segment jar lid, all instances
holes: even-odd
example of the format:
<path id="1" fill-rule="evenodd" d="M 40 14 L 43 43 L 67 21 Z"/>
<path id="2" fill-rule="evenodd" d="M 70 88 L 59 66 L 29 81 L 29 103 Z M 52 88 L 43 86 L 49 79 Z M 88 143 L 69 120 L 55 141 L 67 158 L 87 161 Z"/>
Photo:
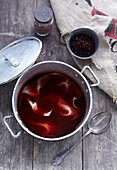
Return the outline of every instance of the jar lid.
<path id="1" fill-rule="evenodd" d="M 47 6 L 41 6 L 35 10 L 35 12 L 34 16 L 37 21 L 42 23 L 46 23 L 50 21 L 53 17 L 53 13 L 51 9 Z"/>
<path id="2" fill-rule="evenodd" d="M 38 57 L 41 51 L 42 45 L 42 43 L 38 38 L 34 37 L 27 37 L 15 41 L 5 47 L 1 50 L 0 51 L 0 85 L 3 84 L 7 83 L 11 81 L 19 76 L 27 69 L 32 65 L 33 65 L 36 60 Z"/>

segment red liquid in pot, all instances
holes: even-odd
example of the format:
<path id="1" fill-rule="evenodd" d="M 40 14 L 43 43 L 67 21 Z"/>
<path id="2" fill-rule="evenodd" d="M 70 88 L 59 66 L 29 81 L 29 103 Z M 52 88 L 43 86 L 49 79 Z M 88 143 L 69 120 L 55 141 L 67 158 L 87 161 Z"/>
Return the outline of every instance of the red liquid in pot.
<path id="1" fill-rule="evenodd" d="M 60 137 L 68 134 L 74 131 L 84 116 L 85 112 L 85 100 L 82 92 L 80 88 L 76 85 L 74 81 L 66 76 L 63 75 L 58 73 L 50 73 L 40 77 L 42 78 L 36 77 L 37 78 L 31 80 L 24 86 L 19 95 L 18 102 L 18 112 L 23 122 L 27 127 L 29 130 L 38 135 L 41 136 L 45 137 L 50 138 Z"/>

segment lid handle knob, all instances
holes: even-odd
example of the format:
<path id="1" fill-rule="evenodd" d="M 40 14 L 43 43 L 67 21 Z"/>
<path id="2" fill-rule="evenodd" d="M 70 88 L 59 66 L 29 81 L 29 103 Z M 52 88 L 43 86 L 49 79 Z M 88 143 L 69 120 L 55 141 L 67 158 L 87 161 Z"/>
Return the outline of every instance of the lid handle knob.
<path id="1" fill-rule="evenodd" d="M 18 60 L 14 57 L 9 58 L 11 57 L 6 57 L 4 54 L 4 60 L 6 61 L 10 61 L 11 64 L 15 67 L 16 67 L 20 64 Z"/>

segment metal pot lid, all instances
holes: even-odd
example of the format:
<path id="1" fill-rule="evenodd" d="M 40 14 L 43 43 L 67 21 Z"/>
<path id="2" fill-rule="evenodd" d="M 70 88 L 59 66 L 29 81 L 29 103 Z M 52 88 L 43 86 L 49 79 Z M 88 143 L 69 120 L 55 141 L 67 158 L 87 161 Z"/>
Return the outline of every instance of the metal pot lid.
<path id="1" fill-rule="evenodd" d="M 41 51 L 42 47 L 42 43 L 38 38 L 34 37 L 27 37 L 15 41 L 11 43 L 5 47 L 1 50 L 0 51 L 0 85 L 3 84 L 7 83 L 11 81 L 19 76 L 27 69 L 32 65 L 33 65 L 36 60 L 38 57 Z"/>

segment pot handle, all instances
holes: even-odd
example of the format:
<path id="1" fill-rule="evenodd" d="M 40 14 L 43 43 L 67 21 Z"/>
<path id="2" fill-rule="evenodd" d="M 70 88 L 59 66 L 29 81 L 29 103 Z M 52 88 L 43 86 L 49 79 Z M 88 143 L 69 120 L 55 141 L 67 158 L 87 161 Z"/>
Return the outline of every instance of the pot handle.
<path id="1" fill-rule="evenodd" d="M 96 83 L 90 85 L 90 87 L 94 87 L 99 85 L 100 81 L 99 80 L 91 68 L 92 67 L 87 66 L 83 66 L 85 67 L 81 70 L 82 75 L 87 68 L 93 76 L 96 81 Z"/>
<path id="2" fill-rule="evenodd" d="M 8 124 L 6 120 L 7 119 L 13 118 L 15 116 L 13 115 L 7 115 L 9 116 L 5 116 L 3 119 L 3 121 L 10 133 L 14 138 L 18 138 L 20 135 L 22 131 L 23 130 L 20 131 L 16 134 L 14 134 L 14 133 Z"/>

